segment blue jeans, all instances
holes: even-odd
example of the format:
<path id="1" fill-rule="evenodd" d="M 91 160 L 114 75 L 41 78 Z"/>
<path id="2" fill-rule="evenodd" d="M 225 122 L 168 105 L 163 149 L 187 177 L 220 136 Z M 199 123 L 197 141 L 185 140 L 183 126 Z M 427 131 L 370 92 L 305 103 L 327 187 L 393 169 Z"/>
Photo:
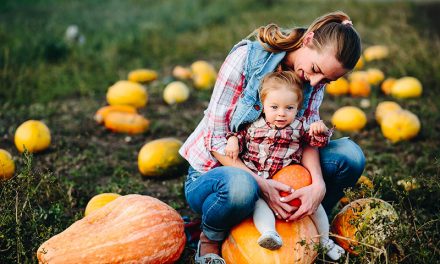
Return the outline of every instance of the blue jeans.
<path id="1" fill-rule="evenodd" d="M 219 241 L 223 240 L 226 236 L 229 229 L 251 215 L 254 209 L 255 204 L 259 197 L 259 188 L 255 180 L 250 173 L 234 167 L 222 166 L 213 169 L 205 173 L 201 173 L 190 167 L 185 185 L 185 196 L 190 207 L 196 212 L 202 215 L 202 229 L 204 233 L 210 240 Z M 334 206 L 343 195 L 343 189 L 354 185 L 362 173 L 365 165 L 365 158 L 360 147 L 348 138 L 341 138 L 336 140 L 332 140 L 328 145 L 320 150 L 320 161 L 327 192 L 322 203 L 328 214 Z"/>

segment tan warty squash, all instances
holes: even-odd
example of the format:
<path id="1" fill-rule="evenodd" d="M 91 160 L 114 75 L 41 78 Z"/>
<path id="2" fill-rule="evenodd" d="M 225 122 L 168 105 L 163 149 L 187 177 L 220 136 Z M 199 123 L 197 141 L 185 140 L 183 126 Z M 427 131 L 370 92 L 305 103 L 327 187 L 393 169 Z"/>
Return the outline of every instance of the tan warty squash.
<path id="1" fill-rule="evenodd" d="M 300 220 L 292 222 L 287 222 L 276 220 L 276 229 L 282 238 L 283 242 L 283 246 L 279 249 L 275 250 L 268 250 L 258 245 L 257 241 L 260 235 L 251 218 L 245 220 L 237 226 L 233 227 L 229 235 L 222 245 L 222 255 L 226 263 L 241 264 L 266 264 L 271 263 L 290 264 L 313 263 L 317 255 L 315 248 L 318 242 L 318 233 L 313 221 L 307 216 Z"/>
<path id="2" fill-rule="evenodd" d="M 133 113 L 137 113 L 137 109 L 135 107 L 128 105 L 110 105 L 102 107 L 95 113 L 94 117 L 95 121 L 99 124 L 102 124 L 104 121 L 107 115 L 111 112 L 118 112 Z"/>
<path id="3" fill-rule="evenodd" d="M 154 264 L 173 263 L 178 260 L 184 248 L 186 238 L 184 232 L 184 224 L 180 215 L 172 208 L 158 199 L 152 197 L 132 194 L 120 197 L 76 222 L 59 234 L 49 239 L 40 246 L 37 252 L 38 263 L 63 264 L 71 264 L 86 263 L 90 264 L 115 263 L 145 263 Z"/>
<path id="4" fill-rule="evenodd" d="M 91 212 L 95 211 L 100 208 L 104 206 L 110 202 L 121 196 L 121 195 L 114 193 L 100 193 L 102 194 L 95 195 L 88 203 L 85 210 L 85 216 L 89 215 Z"/>
<path id="5" fill-rule="evenodd" d="M 145 176 L 169 176 L 168 173 L 172 173 L 181 168 L 184 163 L 184 159 L 180 155 L 178 151 L 182 145 L 181 141 L 175 138 L 164 138 L 151 141 L 145 144 L 141 149 L 138 155 L 138 167 L 141 174 Z"/>
<path id="6" fill-rule="evenodd" d="M 358 248 L 363 246 L 357 242 L 360 242 L 380 248 L 390 241 L 396 230 L 396 224 L 398 219 L 398 215 L 392 206 L 388 203 L 380 199 L 374 198 L 366 198 L 356 200 L 345 206 L 335 217 L 331 225 L 331 231 L 338 236 L 334 238 L 339 245 L 352 254 L 357 255 L 359 252 Z"/>
<path id="7" fill-rule="evenodd" d="M 142 133 L 148 130 L 150 124 L 149 120 L 143 117 L 142 115 L 134 113 L 115 112 L 111 112 L 105 117 L 104 123 L 105 127 L 115 132 L 123 133 L 136 134 Z"/>
<path id="8" fill-rule="evenodd" d="M 0 180 L 7 180 L 11 178 L 14 174 L 15 170 L 15 164 L 11 154 L 7 151 L 3 149 L 0 149 Z"/>
<path id="9" fill-rule="evenodd" d="M 49 129 L 43 122 L 36 120 L 28 120 L 20 125 L 17 129 L 15 133 L 14 139 L 16 147 L 20 152 L 24 152 L 25 149 L 32 153 L 39 152 L 44 150 L 48 148 L 51 142 L 51 134 Z"/>

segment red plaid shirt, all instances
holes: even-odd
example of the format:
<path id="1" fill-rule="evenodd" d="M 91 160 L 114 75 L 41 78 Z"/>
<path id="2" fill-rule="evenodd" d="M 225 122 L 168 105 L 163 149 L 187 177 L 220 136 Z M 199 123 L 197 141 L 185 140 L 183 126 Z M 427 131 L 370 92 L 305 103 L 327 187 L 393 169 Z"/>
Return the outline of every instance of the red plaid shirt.
<path id="1" fill-rule="evenodd" d="M 194 131 L 180 148 L 179 152 L 190 164 L 197 171 L 204 172 L 221 165 L 211 154 L 211 150 L 223 154 L 226 144 L 226 135 L 229 131 L 229 126 L 233 112 L 243 89 L 244 75 L 243 75 L 247 52 L 247 46 L 245 45 L 238 48 L 226 58 L 219 72 L 214 88 L 208 108 L 204 112 L 204 116 Z M 307 109 L 305 110 L 304 115 L 308 124 L 315 121 L 319 120 L 319 107 L 322 101 L 325 89 L 321 86 L 314 89 L 310 98 Z"/>
<path id="2" fill-rule="evenodd" d="M 308 126 L 305 122 L 305 118 L 297 118 L 288 126 L 280 130 L 275 126 L 265 121 L 264 117 L 260 117 L 259 119 L 237 133 L 230 133 L 226 136 L 233 134 L 237 136 L 239 142 L 240 152 L 240 157 L 247 167 L 256 173 L 256 174 L 265 178 L 271 178 L 278 171 L 284 167 L 294 163 L 300 163 L 302 157 L 303 149 L 305 145 L 315 144 L 317 146 L 325 146 L 331 134 L 331 132 L 326 135 L 321 135 L 318 142 L 316 138 L 310 137 L 308 133 Z"/>

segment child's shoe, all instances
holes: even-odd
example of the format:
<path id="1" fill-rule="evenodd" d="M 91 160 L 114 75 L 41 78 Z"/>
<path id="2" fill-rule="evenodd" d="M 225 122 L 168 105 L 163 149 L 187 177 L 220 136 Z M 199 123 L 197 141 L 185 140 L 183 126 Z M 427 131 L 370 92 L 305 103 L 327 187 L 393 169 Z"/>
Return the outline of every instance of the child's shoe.
<path id="1" fill-rule="evenodd" d="M 336 261 L 337 260 L 345 253 L 345 250 L 335 243 L 334 242 L 333 240 L 329 239 L 324 243 L 321 241 L 323 247 L 326 251 L 327 256 Z"/>
<path id="2" fill-rule="evenodd" d="M 264 232 L 257 241 L 260 246 L 265 248 L 267 249 L 274 250 L 279 249 L 282 245 L 283 243 L 281 238 L 278 234 L 277 232 L 271 231 L 266 231 L 268 232 Z"/>

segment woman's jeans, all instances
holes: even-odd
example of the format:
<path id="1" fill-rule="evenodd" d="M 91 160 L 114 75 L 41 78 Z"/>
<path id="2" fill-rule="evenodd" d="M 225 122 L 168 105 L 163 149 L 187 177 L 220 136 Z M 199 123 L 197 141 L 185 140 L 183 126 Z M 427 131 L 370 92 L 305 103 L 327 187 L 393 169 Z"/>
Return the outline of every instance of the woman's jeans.
<path id="1" fill-rule="evenodd" d="M 201 173 L 190 167 L 185 185 L 185 196 L 190 207 L 196 212 L 202 215 L 202 229 L 204 233 L 210 240 L 219 241 L 223 240 L 230 228 L 239 223 L 246 218 L 252 215 L 258 196 L 259 189 L 255 180 L 251 174 L 243 170 L 234 167 L 226 166 L 221 166 L 213 169 L 205 173 Z M 365 158 L 363 153 L 359 146 L 346 137 L 335 140 L 333 140 L 325 147 L 320 149 L 320 162 L 323 175 L 326 186 L 326 194 L 322 203 L 328 214 L 343 195 L 344 188 L 350 187 L 354 186 L 363 171 L 365 164 Z"/>

